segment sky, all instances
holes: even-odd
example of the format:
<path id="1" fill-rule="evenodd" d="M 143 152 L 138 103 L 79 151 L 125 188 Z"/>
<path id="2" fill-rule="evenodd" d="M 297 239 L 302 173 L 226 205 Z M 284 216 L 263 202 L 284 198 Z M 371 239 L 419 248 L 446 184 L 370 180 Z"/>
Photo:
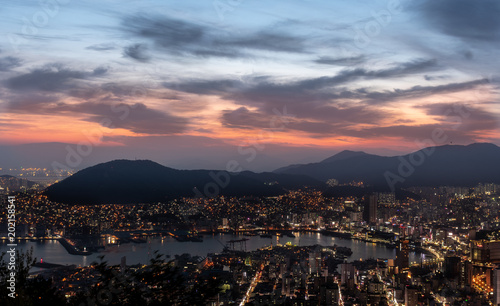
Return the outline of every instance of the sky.
<path id="1" fill-rule="evenodd" d="M 499 62 L 496 56 L 500 46 L 500 2 L 493 0 L 476 1 L 472 0 L 361 0 L 339 1 L 299 0 L 128 1 L 124 0 L 76 1 L 72 0 L 2 1 L 0 8 L 0 127 L 0 151 L 12 161 L 23 154 L 25 167 L 32 160 L 56 161 L 75 168 L 116 158 L 152 159 L 166 165 L 179 168 L 224 168 L 228 161 L 235 159 L 246 169 L 262 171 L 275 169 L 288 164 L 318 161 L 346 149 L 385 155 L 409 153 L 430 145 L 461 144 L 488 142 L 499 144 Z"/>

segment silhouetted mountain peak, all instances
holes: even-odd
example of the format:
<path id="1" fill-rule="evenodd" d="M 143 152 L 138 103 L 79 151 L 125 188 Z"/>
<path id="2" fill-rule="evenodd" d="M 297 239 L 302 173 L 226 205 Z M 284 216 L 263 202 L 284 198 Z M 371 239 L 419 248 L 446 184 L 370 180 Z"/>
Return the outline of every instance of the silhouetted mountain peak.
<path id="1" fill-rule="evenodd" d="M 105 168 L 120 167 L 133 167 L 137 166 L 156 167 L 165 167 L 165 166 L 150 160 L 134 160 L 120 159 L 116 159 L 118 160 L 114 160 L 107 162 L 99 164 L 91 168 L 97 167 L 97 168 L 101 167 Z"/>
<path id="2" fill-rule="evenodd" d="M 355 157 L 365 156 L 369 156 L 371 155 L 361 151 L 358 151 L 344 150 L 328 158 L 327 158 L 320 162 L 321 163 L 329 163 L 337 161 L 349 159 Z"/>
<path id="3" fill-rule="evenodd" d="M 363 152 L 344 151 L 321 162 L 285 168 L 280 173 L 308 175 L 323 182 L 333 177 L 342 183 L 354 181 L 362 181 L 369 185 L 385 187 L 390 187 L 396 184 L 401 187 L 416 186 L 472 186 L 481 182 L 500 183 L 500 165 L 498 161 L 500 157 L 500 147 L 489 143 L 476 143 L 468 145 L 445 145 L 425 148 L 419 151 L 400 156 L 386 157 L 367 154 Z"/>
<path id="4" fill-rule="evenodd" d="M 490 143 L 474 143 L 466 146 L 466 147 L 476 149 L 494 150 L 496 150 L 500 149 L 497 145 Z"/>
<path id="5" fill-rule="evenodd" d="M 300 188 L 304 186 L 323 187 L 323 183 L 307 176 L 269 173 L 255 173 L 248 171 L 244 171 L 238 174 L 215 170 L 179 170 L 167 167 L 149 160 L 114 160 L 87 168 L 78 172 L 72 176 L 47 188 L 44 193 L 53 201 L 74 204 L 94 204 L 101 203 L 117 204 L 161 202 L 180 197 L 213 196 L 219 195 L 240 196 L 248 195 L 265 196 L 272 196 L 283 194 L 287 188 Z"/>

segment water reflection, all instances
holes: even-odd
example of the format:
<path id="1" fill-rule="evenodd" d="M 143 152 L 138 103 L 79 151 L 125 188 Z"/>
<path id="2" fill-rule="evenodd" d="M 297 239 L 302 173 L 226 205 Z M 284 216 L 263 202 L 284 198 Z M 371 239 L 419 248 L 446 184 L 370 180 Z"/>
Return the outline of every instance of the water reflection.
<path id="1" fill-rule="evenodd" d="M 61 264 L 74 264 L 80 266 L 90 265 L 94 261 L 99 261 L 98 256 L 105 255 L 105 260 L 112 265 L 119 264 L 122 257 L 126 256 L 127 264 L 148 263 L 155 250 L 171 257 L 185 253 L 189 253 L 192 255 L 205 256 L 209 253 L 221 252 L 228 241 L 244 238 L 249 239 L 245 243 L 233 245 L 235 249 L 245 249 L 251 251 L 271 244 L 275 245 L 278 243 L 285 244 L 289 242 L 295 245 L 304 246 L 318 244 L 329 246 L 337 245 L 350 248 L 353 253 L 348 259 L 348 261 L 372 258 L 395 258 L 395 250 L 383 246 L 356 240 L 349 240 L 333 237 L 323 236 L 318 233 L 297 233 L 295 237 L 273 237 L 272 239 L 255 236 L 246 237 L 227 234 L 208 235 L 203 238 L 203 242 L 179 242 L 171 237 L 158 237 L 148 238 L 146 243 L 134 243 L 107 245 L 103 250 L 88 256 L 70 255 L 58 241 L 19 241 L 17 249 L 29 250 L 33 246 L 35 258 L 43 258 L 45 262 Z M 420 261 L 420 257 L 410 253 L 410 261 Z M 8 250 L 6 243 L 0 243 L 0 252 Z"/>

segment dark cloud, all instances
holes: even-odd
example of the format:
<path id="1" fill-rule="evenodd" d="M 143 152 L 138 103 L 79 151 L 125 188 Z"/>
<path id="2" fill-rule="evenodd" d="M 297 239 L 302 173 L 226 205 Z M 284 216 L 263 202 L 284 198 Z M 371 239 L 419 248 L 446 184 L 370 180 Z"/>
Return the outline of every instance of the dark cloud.
<path id="1" fill-rule="evenodd" d="M 185 81 L 181 83 L 172 83 L 164 82 L 163 86 L 169 89 L 191 93 L 198 94 L 216 95 L 216 94 L 236 92 L 244 88 L 245 84 L 241 80 L 237 79 L 233 80 L 227 79 L 221 80 L 193 80 Z"/>
<path id="2" fill-rule="evenodd" d="M 432 86 L 422 86 L 418 85 L 407 89 L 396 89 L 392 91 L 374 92 L 368 92 L 362 89 L 351 92 L 353 98 L 363 99 L 366 103 L 373 104 L 381 104 L 398 100 L 405 99 L 423 97 L 439 94 L 444 94 L 458 92 L 475 88 L 480 85 L 484 85 L 489 83 L 488 79 L 477 79 L 479 80 L 457 83 L 450 83 L 442 85 Z"/>
<path id="3" fill-rule="evenodd" d="M 484 0 L 480 1 L 472 0 L 442 0 L 438 1 L 432 0 L 427 0 L 419 7 L 426 21 L 439 30 L 449 35 L 465 39 L 488 41 L 500 39 L 500 2 L 496 0 Z"/>
<path id="4" fill-rule="evenodd" d="M 221 120 L 224 125 L 235 128 L 253 129 L 256 128 L 270 128 L 270 118 L 260 113 L 252 112 L 245 107 L 241 107 L 235 110 L 227 110 L 223 112 Z"/>
<path id="5" fill-rule="evenodd" d="M 360 79 L 388 79 L 441 69 L 434 60 L 416 60 L 380 70 L 354 69 L 342 71 L 336 75 L 289 82 L 278 82 L 268 77 L 251 77 L 243 79 L 208 80 L 210 81 L 194 80 L 174 84 L 164 83 L 165 87 L 181 91 L 198 94 L 217 95 L 241 105 L 238 109 L 224 111 L 220 119 L 226 127 L 242 129 L 268 129 L 276 110 L 286 106 L 288 110 L 295 118 L 287 125 L 287 129 L 308 132 L 314 137 L 348 136 L 364 138 L 381 137 L 403 137 L 407 139 L 427 136 L 438 125 L 410 126 L 411 122 L 399 121 L 388 127 L 359 129 L 360 125 L 376 126 L 391 118 L 397 117 L 396 110 L 382 109 L 377 105 L 406 99 L 459 92 L 489 83 L 484 79 L 458 83 L 451 83 L 433 86 L 416 86 L 406 89 L 396 89 L 388 91 L 371 91 L 365 88 L 349 90 L 339 87 L 344 84 L 351 84 Z M 451 129 L 450 133 L 456 140 L 473 139 L 472 132 L 497 128 L 491 117 L 479 116 L 479 111 L 474 120 L 464 121 L 458 130 Z M 443 119 L 441 125 L 448 129 L 454 124 Z"/>
<path id="6" fill-rule="evenodd" d="M 136 133 L 156 135 L 164 135 L 182 133 L 185 129 L 188 122 L 186 119 L 157 110 L 149 108 L 145 105 L 141 103 L 133 104 L 120 103 L 115 105 L 101 104 L 84 103 L 76 106 L 75 109 L 78 113 L 86 113 L 92 115 L 86 120 L 99 123 L 104 126 L 109 125 L 105 122 L 111 122 L 113 128 L 122 128 Z"/>
<path id="7" fill-rule="evenodd" d="M 46 92 L 63 93 L 75 97 L 89 99 L 94 98 L 105 93 L 99 86 L 86 81 L 106 75 L 110 68 L 101 66 L 89 71 L 76 70 L 65 67 L 60 64 L 51 64 L 43 67 L 34 69 L 30 72 L 9 78 L 5 82 L 5 87 L 12 90 L 17 91 L 20 96 L 24 98 L 26 91 L 34 90 L 38 90 Z"/>
<path id="8" fill-rule="evenodd" d="M 105 67 L 98 67 L 94 69 L 92 74 L 95 76 L 99 76 L 104 75 L 108 72 L 109 68 Z"/>
<path id="9" fill-rule="evenodd" d="M 175 116 L 166 112 L 150 108 L 142 103 L 130 104 L 121 102 L 115 103 L 103 103 L 87 102 L 70 104 L 49 99 L 51 97 L 38 97 L 39 101 L 30 100 L 21 104 L 16 105 L 17 109 L 14 111 L 30 113 L 34 110 L 33 105 L 36 104 L 36 112 L 40 114 L 61 115 L 65 115 L 72 114 L 81 116 L 88 115 L 84 120 L 98 123 L 105 127 L 115 129 L 119 128 L 128 130 L 137 133 L 145 134 L 164 135 L 180 133 L 186 129 L 188 122 L 185 118 Z"/>
<path id="10" fill-rule="evenodd" d="M 221 122 L 228 127 L 239 128 L 264 128 L 268 126 L 275 110 L 286 106 L 290 112 L 298 117 L 290 124 L 289 128 L 312 133 L 338 133 L 343 132 L 356 134 L 356 130 L 349 130 L 361 124 L 370 125 L 381 124 L 386 118 L 395 117 L 394 111 L 380 109 L 376 105 L 408 98 L 421 97 L 441 93 L 450 93 L 472 88 L 485 83 L 485 79 L 461 83 L 453 83 L 435 86 L 417 86 L 407 89 L 397 89 L 390 91 L 376 92 L 365 89 L 346 90 L 338 86 L 345 84 L 349 84 L 359 79 L 387 79 L 416 74 L 426 71 L 440 69 L 435 60 L 416 60 L 380 70 L 354 69 L 342 71 L 336 75 L 289 82 L 277 82 L 268 77 L 254 77 L 243 79 L 208 80 L 210 81 L 194 80 L 173 84 L 165 83 L 164 86 L 171 89 L 198 94 L 217 95 L 243 106 L 238 109 L 225 111 L 221 117 Z M 251 112 L 249 106 L 258 109 Z"/>
<path id="11" fill-rule="evenodd" d="M 406 63 L 401 63 L 389 68 L 377 70 L 369 70 L 360 68 L 344 70 L 333 76 L 325 76 L 297 81 L 277 82 L 265 76 L 231 80 L 189 80 L 178 83 L 164 83 L 163 85 L 167 88 L 191 93 L 217 95 L 244 105 L 251 104 L 259 106 L 266 105 L 273 107 L 279 107 L 284 105 L 309 104 L 313 103 L 328 104 L 333 100 L 360 99 L 373 99 L 377 97 L 369 97 L 371 93 L 361 90 L 341 90 L 339 86 L 361 79 L 389 79 L 440 69 L 435 60 L 417 60 Z M 376 95 L 382 95 L 382 93 L 372 93 Z"/>
<path id="12" fill-rule="evenodd" d="M 300 38 L 286 34 L 263 31 L 258 33 L 246 36 L 234 37 L 223 40 L 217 40 L 214 44 L 219 45 L 241 48 L 257 49 L 270 51 L 283 52 L 300 53 L 305 52 L 304 41 Z"/>
<path id="13" fill-rule="evenodd" d="M 497 114 L 495 114 L 468 104 L 460 103 L 437 103 L 423 106 L 417 106 L 415 108 L 424 109 L 427 115 L 432 116 L 444 123 L 453 124 L 455 129 L 472 132 L 488 131 L 498 129 L 500 126 L 500 119 Z"/>
<path id="14" fill-rule="evenodd" d="M 151 58 L 147 53 L 148 48 L 145 44 L 141 44 L 137 43 L 126 47 L 124 48 L 123 53 L 126 57 L 129 57 L 140 62 L 148 62 Z"/>
<path id="15" fill-rule="evenodd" d="M 76 85 L 75 81 L 85 79 L 91 77 L 94 72 L 79 71 L 70 69 L 58 64 L 51 64 L 43 67 L 35 69 L 28 73 L 13 77 L 6 80 L 6 87 L 15 90 L 32 90 L 57 91 L 70 88 Z"/>
<path id="16" fill-rule="evenodd" d="M 314 60 L 315 63 L 320 64 L 328 65 L 343 66 L 359 65 L 365 62 L 365 57 L 360 55 L 360 56 L 349 57 L 335 58 L 326 56 L 318 58 L 319 59 Z"/>
<path id="17" fill-rule="evenodd" d="M 32 93 L 28 92 L 21 95 L 16 95 L 7 99 L 5 99 L 7 103 L 5 105 L 9 112 L 30 112 L 34 110 L 38 111 L 41 106 L 50 104 L 58 102 L 60 99 L 60 97 L 53 95 L 48 95 L 37 93 Z"/>
<path id="18" fill-rule="evenodd" d="M 435 124 L 413 125 L 398 124 L 402 121 L 395 121 L 395 125 L 360 129 L 345 129 L 342 131 L 343 135 L 364 138 L 395 137 L 412 141 L 417 140 L 432 139 L 432 135 L 438 131 L 444 135 L 445 142 L 464 143 L 477 142 L 482 137 L 498 130 L 500 126 L 500 121 L 497 114 L 462 103 L 437 103 L 419 106 L 414 107 L 423 110 L 428 115 L 441 122 Z"/>
<path id="19" fill-rule="evenodd" d="M 126 99 L 131 98 L 144 97 L 145 92 L 143 86 L 112 83 L 98 84 L 91 82 L 92 78 L 106 74 L 108 69 L 100 66 L 92 71 L 79 71 L 66 68 L 60 65 L 50 65 L 10 79 L 6 81 L 7 87 L 17 91 L 3 99 L 9 112 L 18 113 L 49 115 L 56 115 L 84 117 L 83 120 L 94 122 L 113 129 L 121 128 L 140 134 L 168 135 L 179 133 L 185 130 L 188 124 L 188 120 L 170 113 L 151 108 L 141 103 L 134 104 L 122 102 Z M 65 102 L 68 95 L 84 100 L 85 102 L 69 103 Z M 29 89 L 40 89 L 38 91 Z"/>
<path id="20" fill-rule="evenodd" d="M 112 82 L 99 84 L 99 83 L 88 82 L 84 84 L 79 84 L 64 92 L 68 95 L 82 99 L 101 101 L 121 101 L 125 99 L 143 98 L 147 96 L 159 98 L 164 98 L 166 97 L 156 93 L 147 86 L 150 83 L 141 83 L 137 84 L 128 82 L 118 83 Z M 92 76 L 99 76 L 101 75 L 94 72 Z M 171 99 L 175 98 L 175 96 L 169 96 Z"/>
<path id="21" fill-rule="evenodd" d="M 221 117 L 221 121 L 225 126 L 233 128 L 254 129 L 272 129 L 276 127 L 285 125 L 287 130 L 296 130 L 318 135 L 324 134 L 324 137 L 329 137 L 333 135 L 341 135 L 343 130 L 348 129 L 361 123 L 366 124 L 368 123 L 373 124 L 390 115 L 390 112 L 378 110 L 360 106 L 356 106 L 341 108 L 332 106 L 312 107 L 306 104 L 301 104 L 290 107 L 286 112 L 291 116 L 281 120 L 276 114 L 276 109 L 268 111 L 264 109 L 259 111 L 251 111 L 245 107 L 241 107 L 235 110 L 230 110 L 224 111 Z"/>
<path id="22" fill-rule="evenodd" d="M 235 58 L 244 56 L 244 54 L 235 50 L 229 50 L 221 48 L 215 47 L 213 49 L 207 50 L 209 49 L 201 50 L 197 50 L 193 51 L 193 54 L 200 57 L 214 57 L 231 58 Z"/>
<path id="23" fill-rule="evenodd" d="M 327 122 L 316 121 L 300 120 L 290 124 L 285 127 L 289 129 L 310 133 L 312 137 L 317 138 L 323 138 L 335 136 L 339 136 L 343 135 L 343 131 L 346 127 L 339 124 Z"/>
<path id="24" fill-rule="evenodd" d="M 164 83 L 164 87 L 200 94 L 210 94 L 230 92 L 239 92 L 244 95 L 246 93 L 255 92 L 261 94 L 276 94 L 297 93 L 337 86 L 349 82 L 364 78 L 370 79 L 383 78 L 393 78 L 427 71 L 437 69 L 436 61 L 432 60 L 418 60 L 400 64 L 390 68 L 378 70 L 368 70 L 360 68 L 356 69 L 344 70 L 334 76 L 327 76 L 286 83 L 280 83 L 274 82 L 268 77 L 256 77 L 251 80 L 246 80 L 246 84 L 241 80 L 211 80 L 207 81 L 197 80 L 186 81 L 181 83 Z"/>
<path id="25" fill-rule="evenodd" d="M 206 34 L 205 28 L 199 25 L 193 23 L 164 16 L 155 16 L 137 15 L 124 18 L 123 25 L 127 31 L 139 37 L 147 38 L 151 39 L 160 46 L 173 49 L 178 47 L 200 43 Z"/>
<path id="26" fill-rule="evenodd" d="M 190 55 L 204 57 L 224 57 L 228 58 L 243 57 L 249 56 L 247 51 L 252 50 L 261 50 L 279 52 L 305 52 L 304 39 L 299 37 L 281 33 L 271 30 L 264 30 L 257 32 L 243 34 L 234 32 L 224 32 L 218 28 L 211 27 L 188 21 L 173 18 L 166 16 L 139 15 L 125 17 L 122 23 L 123 29 L 127 34 L 132 35 L 137 38 L 147 39 L 153 42 L 155 46 L 164 50 L 171 54 L 180 55 Z"/>
<path id="27" fill-rule="evenodd" d="M 427 125 L 417 125 L 413 126 L 405 125 L 396 125 L 384 127 L 377 127 L 358 130 L 344 131 L 344 135 L 355 137 L 364 138 L 364 139 L 369 138 L 392 137 L 404 139 L 410 141 L 417 141 L 415 140 L 423 141 L 427 139 L 432 139 L 433 135 L 440 131 L 444 134 L 439 138 L 444 140 L 443 143 L 436 143 L 436 145 L 441 145 L 449 143 L 447 142 L 464 143 L 470 143 L 475 141 L 476 137 L 468 132 L 456 130 L 448 126 L 440 124 L 429 124 Z"/>
<path id="28" fill-rule="evenodd" d="M 446 75 L 425 75 L 424 78 L 426 81 L 430 81 L 446 79 L 450 78 L 450 76 Z"/>
<path id="29" fill-rule="evenodd" d="M 20 58 L 9 56 L 8 57 L 0 58 L 0 71 L 8 71 L 14 68 L 21 66 L 22 62 Z"/>
<path id="30" fill-rule="evenodd" d="M 103 43 L 105 44 L 100 44 L 92 45 L 85 48 L 89 50 L 100 51 L 108 51 L 117 49 L 117 47 L 115 44 L 109 43 Z"/>
<path id="31" fill-rule="evenodd" d="M 424 60 L 421 59 L 399 64 L 392 68 L 371 72 L 371 76 L 368 72 L 368 76 L 379 78 L 386 78 L 403 76 L 411 74 L 415 74 L 427 71 L 439 70 L 441 68 L 437 64 L 437 60 Z"/>

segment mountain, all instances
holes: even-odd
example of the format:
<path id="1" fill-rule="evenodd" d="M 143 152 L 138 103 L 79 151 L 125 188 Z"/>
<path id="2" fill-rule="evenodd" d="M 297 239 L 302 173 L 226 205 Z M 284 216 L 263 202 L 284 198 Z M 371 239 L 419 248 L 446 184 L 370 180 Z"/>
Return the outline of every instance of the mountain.
<path id="1" fill-rule="evenodd" d="M 352 181 L 362 181 L 370 185 L 385 189 L 392 189 L 396 187 L 423 186 L 441 186 L 445 185 L 460 186 L 472 186 L 482 182 L 500 183 L 500 148 L 494 144 L 484 143 L 476 143 L 467 146 L 455 145 L 446 145 L 426 148 L 403 156 L 386 157 L 368 154 L 362 152 L 344 151 L 320 162 L 302 165 L 296 165 L 275 170 L 275 173 L 307 175 L 318 180 L 325 181 L 331 178 L 335 178 L 341 183 L 346 183 Z"/>
<path id="2" fill-rule="evenodd" d="M 23 178 L 18 178 L 13 176 L 7 175 L 1 175 L 0 178 L 0 191 L 2 190 L 12 192 L 16 192 L 21 190 L 24 188 L 32 188 L 32 187 L 37 184 L 33 182 Z"/>
<path id="3" fill-rule="evenodd" d="M 345 150 L 328 158 L 327 158 L 320 162 L 321 163 L 329 163 L 344 160 L 349 159 L 353 157 L 369 156 L 371 155 L 361 151 L 355 151 Z"/>
<path id="4" fill-rule="evenodd" d="M 371 155 L 364 152 L 358 151 L 356 151 L 344 150 L 330 157 L 325 159 L 318 163 L 328 163 L 343 160 L 348 159 L 352 157 L 365 156 L 369 156 Z M 293 169 L 299 168 L 305 165 L 303 164 L 293 164 L 288 166 L 286 166 L 275 170 L 272 172 L 279 173 L 286 173 Z M 310 164 L 306 164 L 309 165 L 315 164 L 317 163 L 312 163 Z"/>
<path id="5" fill-rule="evenodd" d="M 288 189 L 293 189 L 307 186 L 322 188 L 325 184 L 307 176 L 271 173 L 256 173 L 245 171 L 237 174 L 224 171 L 196 170 L 178 170 L 166 167 L 148 160 L 116 160 L 84 169 L 66 179 L 47 188 L 44 192 L 50 200 L 70 204 L 114 204 L 147 203 L 159 202 L 180 197 L 211 196 L 219 195 L 238 196 L 250 195 L 261 196 L 270 196 L 282 194 Z"/>

